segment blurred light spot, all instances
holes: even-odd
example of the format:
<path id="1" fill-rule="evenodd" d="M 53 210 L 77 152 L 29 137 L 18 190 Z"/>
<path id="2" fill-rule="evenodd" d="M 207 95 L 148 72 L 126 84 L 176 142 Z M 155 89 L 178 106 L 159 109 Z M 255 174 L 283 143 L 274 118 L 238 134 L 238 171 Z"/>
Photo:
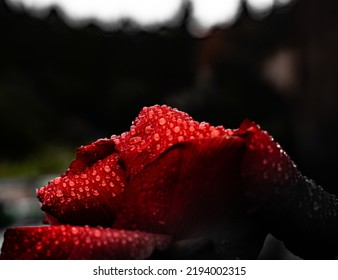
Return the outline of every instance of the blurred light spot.
<path id="1" fill-rule="evenodd" d="M 193 5 L 193 19 L 195 26 L 192 27 L 195 28 L 208 29 L 214 25 L 227 24 L 232 23 L 236 18 L 240 8 L 241 0 L 226 0 L 228 1 L 220 0 L 190 0 Z"/>
<path id="2" fill-rule="evenodd" d="M 289 4 L 293 0 L 112 0 L 99 0 L 95 1 L 71 0 L 5 0 L 15 7 L 23 7 L 36 16 L 46 16 L 51 7 L 55 7 L 64 17 L 67 23 L 74 26 L 79 26 L 93 21 L 105 29 L 114 29 L 119 28 L 122 20 L 129 20 L 143 27 L 175 23 L 180 13 L 181 8 L 190 3 L 192 4 L 192 17 L 190 22 L 190 26 L 193 32 L 197 31 L 205 32 L 213 26 L 218 25 L 230 24 L 235 21 L 240 11 L 242 2 L 246 1 L 250 10 L 256 15 L 267 14 L 275 5 L 279 6 Z"/>
<path id="3" fill-rule="evenodd" d="M 247 3 L 249 8 L 255 13 L 261 14 L 261 13 L 265 14 L 271 11 L 275 1 L 273 0 L 246 0 Z"/>
<path id="4" fill-rule="evenodd" d="M 263 72 L 264 78 L 274 86 L 280 93 L 285 94 L 291 94 L 296 89 L 297 85 L 297 80 L 298 74 L 297 69 L 297 54 L 291 49 L 280 49 L 274 54 L 264 63 Z"/>
<path id="5" fill-rule="evenodd" d="M 21 4 L 26 8 L 32 10 L 43 10 L 47 8 L 56 7 L 66 16 L 67 20 L 76 25 L 76 21 L 85 22 L 94 20 L 95 21 L 102 25 L 108 25 L 116 23 L 121 20 L 128 19 L 143 26 L 158 24 L 162 24 L 175 18 L 181 7 L 183 2 L 182 0 L 159 1 L 157 0 L 113 0 L 115 1 L 107 0 L 90 1 L 76 0 L 7 0 L 15 6 L 20 6 Z"/>

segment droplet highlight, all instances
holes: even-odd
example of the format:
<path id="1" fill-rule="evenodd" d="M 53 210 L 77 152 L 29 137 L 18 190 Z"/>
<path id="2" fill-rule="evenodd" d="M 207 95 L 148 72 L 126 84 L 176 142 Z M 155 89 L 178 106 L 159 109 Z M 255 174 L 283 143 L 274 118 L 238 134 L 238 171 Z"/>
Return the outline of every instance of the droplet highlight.
<path id="1" fill-rule="evenodd" d="M 57 190 L 56 192 L 56 196 L 59 197 L 63 197 L 63 192 L 61 190 Z"/>
<path id="2" fill-rule="evenodd" d="M 133 137 L 129 139 L 129 143 L 132 145 L 139 143 L 142 139 L 143 138 L 136 136 L 138 137 Z"/>
<path id="3" fill-rule="evenodd" d="M 166 119 L 164 118 L 160 118 L 159 120 L 159 124 L 162 125 L 166 124 Z"/>

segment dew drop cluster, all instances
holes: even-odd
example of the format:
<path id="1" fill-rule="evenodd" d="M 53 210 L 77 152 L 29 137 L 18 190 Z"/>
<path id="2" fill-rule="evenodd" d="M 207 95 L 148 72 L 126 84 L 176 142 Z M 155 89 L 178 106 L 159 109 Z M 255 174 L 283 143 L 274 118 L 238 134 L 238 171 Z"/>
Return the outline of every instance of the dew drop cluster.
<path id="1" fill-rule="evenodd" d="M 72 216 L 74 216 L 74 211 L 82 213 L 83 219 L 88 218 L 88 224 L 95 224 L 95 220 L 97 216 L 107 215 L 106 212 L 114 212 L 118 205 L 120 196 L 124 190 L 126 183 L 123 169 L 118 165 L 118 157 L 115 153 L 101 160 L 98 160 L 97 164 L 89 166 L 80 172 L 73 172 L 69 170 L 64 174 L 50 181 L 48 185 L 38 190 L 37 195 L 42 204 L 42 209 L 48 210 L 50 214 L 59 220 L 64 221 L 72 221 Z M 86 218 L 86 213 L 91 216 Z"/>
<path id="2" fill-rule="evenodd" d="M 168 246 L 170 239 L 165 236 L 135 231 L 119 230 L 98 227 L 94 228 L 87 226 L 81 226 L 59 225 L 61 226 L 47 227 L 23 228 L 13 230 L 9 230 L 6 234 L 6 240 L 3 251 L 6 252 L 1 256 L 6 259 L 7 246 L 15 243 L 14 250 L 10 250 L 10 257 L 18 259 L 100 259 L 104 256 L 108 259 L 143 259 L 148 257 L 154 249 L 162 250 Z"/>
<path id="3" fill-rule="evenodd" d="M 222 136 L 232 136 L 232 131 L 220 126 L 215 127 L 205 122 L 200 123 L 192 119 L 189 115 L 174 108 L 164 105 L 162 106 L 156 105 L 151 107 L 144 107 L 138 116 L 132 124 L 129 132 L 124 133 L 119 137 L 114 136 L 115 142 L 117 149 L 121 154 L 121 157 L 128 162 L 139 156 L 142 156 L 144 163 L 151 162 L 167 149 L 173 145 L 182 142 L 196 140 L 202 138 L 210 138 Z M 131 170 L 131 174 L 136 174 L 139 170 L 136 168 Z"/>

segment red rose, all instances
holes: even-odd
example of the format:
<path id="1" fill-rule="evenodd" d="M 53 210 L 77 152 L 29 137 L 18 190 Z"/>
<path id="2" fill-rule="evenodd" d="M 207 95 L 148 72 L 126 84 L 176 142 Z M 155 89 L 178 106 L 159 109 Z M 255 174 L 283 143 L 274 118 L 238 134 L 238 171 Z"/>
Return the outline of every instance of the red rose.
<path id="1" fill-rule="evenodd" d="M 36 193 L 42 205 L 41 209 L 46 212 L 50 226 L 9 229 L 6 233 L 1 255 L 2 259 L 117 259 L 166 257 L 171 258 L 255 258 L 262 246 L 266 234 L 270 232 L 283 240 L 295 253 L 305 257 L 333 257 L 337 252 L 337 226 L 336 219 L 337 200 L 300 174 L 291 160 L 272 138 L 251 121 L 245 120 L 239 129 L 231 130 L 196 122 L 187 114 L 166 106 L 156 106 L 143 109 L 127 133 L 107 139 L 101 139 L 77 150 L 76 158 L 65 173 L 51 181 Z M 307 241 L 316 244 L 307 250 Z"/>

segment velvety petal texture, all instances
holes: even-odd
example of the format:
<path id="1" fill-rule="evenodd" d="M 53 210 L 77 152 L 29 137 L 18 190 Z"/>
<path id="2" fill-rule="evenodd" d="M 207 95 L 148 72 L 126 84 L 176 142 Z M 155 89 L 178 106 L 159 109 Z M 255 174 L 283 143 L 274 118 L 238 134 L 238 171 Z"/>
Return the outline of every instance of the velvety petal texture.
<path id="1" fill-rule="evenodd" d="M 239 175 L 243 156 L 245 152 L 245 142 L 243 138 L 234 136 L 220 136 L 213 138 L 201 138 L 175 144 L 159 156 L 156 161 L 149 164 L 132 179 L 125 193 L 114 227 L 128 229 L 137 229 L 171 235 L 176 244 L 186 244 L 186 240 L 195 240 L 195 242 L 209 245 L 208 249 L 204 249 L 203 254 L 189 255 L 189 259 L 196 257 L 218 259 L 253 259 L 257 257 L 267 234 L 245 218 L 244 189 Z M 191 247 L 187 245 L 177 252 L 174 248 L 173 258 L 184 258 L 185 254 Z"/>
<path id="2" fill-rule="evenodd" d="M 241 159 L 244 152 L 244 140 L 239 137 L 232 137 L 225 136 L 221 137 L 197 139 L 174 145 L 164 153 L 154 162 L 145 167 L 129 184 L 125 194 L 121 209 L 118 214 L 114 227 L 147 230 L 154 232 L 170 234 L 178 239 L 194 238 L 211 229 L 220 226 L 220 221 L 225 220 L 227 216 L 232 215 L 233 210 L 241 207 L 240 202 L 242 190 L 241 181 L 238 175 L 240 171 Z"/>
<path id="3" fill-rule="evenodd" d="M 170 237 L 137 231 L 115 230 L 105 228 L 93 228 L 86 226 L 82 227 L 62 225 L 61 226 L 37 227 L 26 227 L 10 229 L 5 232 L 5 240 L 2 249 L 1 259 L 145 259 L 150 257 L 154 252 L 164 250 L 170 243 Z"/>

